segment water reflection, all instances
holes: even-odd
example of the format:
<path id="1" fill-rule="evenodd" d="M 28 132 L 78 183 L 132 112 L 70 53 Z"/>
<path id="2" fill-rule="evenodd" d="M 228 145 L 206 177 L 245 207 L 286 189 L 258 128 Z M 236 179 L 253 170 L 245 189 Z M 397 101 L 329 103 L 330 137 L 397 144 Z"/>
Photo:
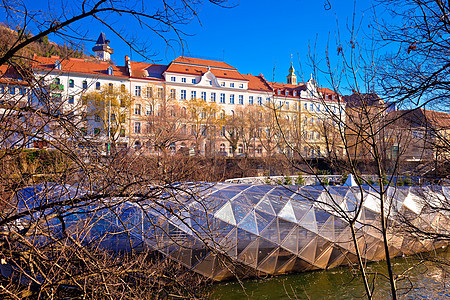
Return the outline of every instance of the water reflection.
<path id="1" fill-rule="evenodd" d="M 346 266 L 334 269 L 272 277 L 264 279 L 247 280 L 243 282 L 248 298 L 237 281 L 218 284 L 213 287 L 212 299 L 278 299 L 351 299 L 364 298 L 364 288 L 358 276 L 353 276 L 355 271 Z M 409 268 L 408 276 L 398 282 L 399 294 L 399 299 L 450 299 L 450 279 L 444 270 L 429 262 L 422 262 L 419 257 L 397 258 L 393 260 L 394 271 L 399 275 Z M 388 280 L 378 273 L 384 273 L 385 261 L 369 264 L 368 270 L 372 278 L 376 277 L 376 283 L 374 299 L 390 299 L 390 289 Z M 449 257 L 446 250 L 446 254 L 442 253 L 438 256 Z"/>

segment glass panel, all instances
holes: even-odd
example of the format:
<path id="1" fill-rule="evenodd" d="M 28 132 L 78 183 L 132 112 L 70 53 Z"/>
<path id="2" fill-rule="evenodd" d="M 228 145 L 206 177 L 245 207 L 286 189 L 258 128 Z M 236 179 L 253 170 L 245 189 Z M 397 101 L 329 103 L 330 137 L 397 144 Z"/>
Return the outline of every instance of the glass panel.
<path id="1" fill-rule="evenodd" d="M 258 235 L 258 231 L 256 223 L 255 213 L 256 212 L 252 211 L 238 224 L 238 227 L 244 229 L 253 233 L 256 235 Z"/>
<path id="2" fill-rule="evenodd" d="M 275 219 L 275 216 L 269 214 L 261 211 L 255 211 L 256 218 L 258 230 L 259 234 L 260 233 L 266 228 L 269 223 Z"/>
<path id="3" fill-rule="evenodd" d="M 314 208 L 311 208 L 308 212 L 299 223 L 299 227 L 300 226 L 309 230 L 316 233 L 318 232 L 317 225 L 315 217 L 315 213 Z"/>
<path id="4" fill-rule="evenodd" d="M 264 212 L 267 213 L 275 215 L 275 212 L 272 206 L 270 201 L 269 201 L 265 196 L 256 207 L 256 209 Z"/>
<path id="5" fill-rule="evenodd" d="M 303 217 L 309 210 L 312 206 L 313 205 L 309 203 L 305 203 L 297 201 L 291 200 L 291 204 L 294 211 L 295 216 L 297 220 L 301 220 Z"/>
<path id="6" fill-rule="evenodd" d="M 279 244 L 280 243 L 279 238 L 278 227 L 278 223 L 276 219 L 260 233 L 261 236 L 277 244 Z"/>
<path id="7" fill-rule="evenodd" d="M 319 234 L 323 237 L 330 241 L 334 241 L 335 237 L 334 232 L 334 216 L 331 216 L 325 224 L 319 230 Z"/>
<path id="8" fill-rule="evenodd" d="M 261 238 L 259 238 L 258 258 L 258 263 L 262 262 L 274 249 L 278 248 L 278 245 L 266 240 L 267 239 Z"/>
<path id="9" fill-rule="evenodd" d="M 299 252 L 303 250 L 312 240 L 314 238 L 318 235 L 317 234 L 306 229 L 299 228 L 298 231 L 298 250 Z"/>
<path id="10" fill-rule="evenodd" d="M 274 274 L 276 265 L 277 263 L 279 249 L 278 249 L 275 251 L 265 260 L 258 266 L 258 270 L 260 270 L 266 273 L 270 274 Z"/>
<path id="11" fill-rule="evenodd" d="M 245 264 L 256 268 L 257 263 L 258 251 L 258 239 L 257 239 L 252 243 L 239 255 L 238 259 Z"/>
<path id="12" fill-rule="evenodd" d="M 328 248 L 328 249 L 323 252 L 321 256 L 316 259 L 315 264 L 317 266 L 323 269 L 325 269 L 328 265 L 333 248 L 331 247 Z"/>
<path id="13" fill-rule="evenodd" d="M 235 202 L 232 202 L 232 206 L 235 218 L 237 224 L 239 224 L 244 218 L 252 209 L 249 207 L 242 204 L 239 204 Z"/>
<path id="14" fill-rule="evenodd" d="M 272 195 L 267 195 L 266 197 L 269 199 L 276 214 L 278 214 L 280 211 L 286 204 L 288 200 L 289 199 L 281 195 L 280 196 Z"/>
<path id="15" fill-rule="evenodd" d="M 279 226 L 279 230 L 280 242 L 282 242 L 286 237 L 296 226 L 296 224 L 291 222 L 286 221 L 282 219 L 278 219 Z"/>
<path id="16" fill-rule="evenodd" d="M 315 238 L 298 254 L 307 261 L 311 263 L 314 263 L 317 245 L 317 238 Z"/>
<path id="17" fill-rule="evenodd" d="M 236 221 L 233 212 L 232 207 L 230 202 L 227 202 L 220 210 L 215 213 L 215 217 L 225 222 L 229 223 L 233 225 L 236 225 Z"/>
<path id="18" fill-rule="evenodd" d="M 279 213 L 278 216 L 285 219 L 296 223 L 297 222 L 292 205 L 291 206 L 291 201 L 288 201 L 284 207 Z"/>
<path id="19" fill-rule="evenodd" d="M 290 252 L 282 248 L 279 249 L 277 264 L 276 269 L 276 273 L 282 273 L 286 263 L 294 257 L 294 255 Z"/>
<path id="20" fill-rule="evenodd" d="M 297 250 L 298 244 L 298 227 L 296 227 L 289 233 L 282 243 L 281 246 L 295 254 L 299 253 L 298 252 L 298 248 Z"/>

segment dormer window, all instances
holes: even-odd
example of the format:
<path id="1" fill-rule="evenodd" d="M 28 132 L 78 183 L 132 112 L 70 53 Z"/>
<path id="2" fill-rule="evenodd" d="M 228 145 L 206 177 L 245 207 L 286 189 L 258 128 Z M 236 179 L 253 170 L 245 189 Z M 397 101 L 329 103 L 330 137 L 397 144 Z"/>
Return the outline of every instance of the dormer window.
<path id="1" fill-rule="evenodd" d="M 58 60 L 56 60 L 54 66 L 55 69 L 57 70 L 61 70 L 61 62 Z"/>
<path id="2" fill-rule="evenodd" d="M 288 96 L 289 95 L 289 91 L 285 91 L 285 95 Z"/>
<path id="3" fill-rule="evenodd" d="M 293 96 L 296 96 L 297 95 L 296 91 L 293 91 Z"/>
<path id="4" fill-rule="evenodd" d="M 107 70 L 107 75 L 113 75 L 113 67 L 111 66 L 109 66 Z"/>
<path id="5" fill-rule="evenodd" d="M 281 95 L 281 90 L 278 90 L 278 95 Z"/>

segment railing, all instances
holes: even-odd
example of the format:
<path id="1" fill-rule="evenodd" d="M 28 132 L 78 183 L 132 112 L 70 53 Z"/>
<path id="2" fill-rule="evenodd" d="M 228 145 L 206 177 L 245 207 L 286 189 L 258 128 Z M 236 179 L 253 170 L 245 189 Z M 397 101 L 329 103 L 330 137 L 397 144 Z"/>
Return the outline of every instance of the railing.
<path id="1" fill-rule="evenodd" d="M 285 185 L 320 185 L 322 181 L 326 185 L 341 185 L 342 181 L 343 175 L 293 175 L 291 176 L 283 176 L 249 177 L 228 179 L 224 181 L 228 183 L 247 184 L 256 184 Z M 399 180 L 399 185 L 420 185 L 424 183 L 420 176 L 386 176 L 385 181 L 390 182 L 394 185 Z M 378 181 L 378 175 L 360 175 L 366 182 L 363 183 L 371 183 L 376 184 Z M 402 184 L 400 184 L 401 179 Z"/>

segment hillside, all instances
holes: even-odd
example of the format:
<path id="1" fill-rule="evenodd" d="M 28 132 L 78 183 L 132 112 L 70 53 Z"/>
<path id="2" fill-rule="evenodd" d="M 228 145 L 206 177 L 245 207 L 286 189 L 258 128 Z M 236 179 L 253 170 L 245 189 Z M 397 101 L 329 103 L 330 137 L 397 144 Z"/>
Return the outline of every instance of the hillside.
<path id="1" fill-rule="evenodd" d="M 41 56 L 49 57 L 53 55 L 64 57 L 82 58 L 86 59 L 90 58 L 88 55 L 84 54 L 83 49 L 78 48 L 71 45 L 59 45 L 55 43 L 49 41 L 48 37 L 46 36 L 29 45 L 24 49 L 23 49 L 17 54 L 19 55 L 18 59 L 23 61 L 23 58 L 31 58 L 35 54 Z M 12 47 L 18 41 L 19 37 L 19 32 L 8 27 L 0 24 L 0 55 L 2 55 Z M 26 32 L 21 40 L 23 40 L 27 37 L 31 36 L 32 33 Z"/>

